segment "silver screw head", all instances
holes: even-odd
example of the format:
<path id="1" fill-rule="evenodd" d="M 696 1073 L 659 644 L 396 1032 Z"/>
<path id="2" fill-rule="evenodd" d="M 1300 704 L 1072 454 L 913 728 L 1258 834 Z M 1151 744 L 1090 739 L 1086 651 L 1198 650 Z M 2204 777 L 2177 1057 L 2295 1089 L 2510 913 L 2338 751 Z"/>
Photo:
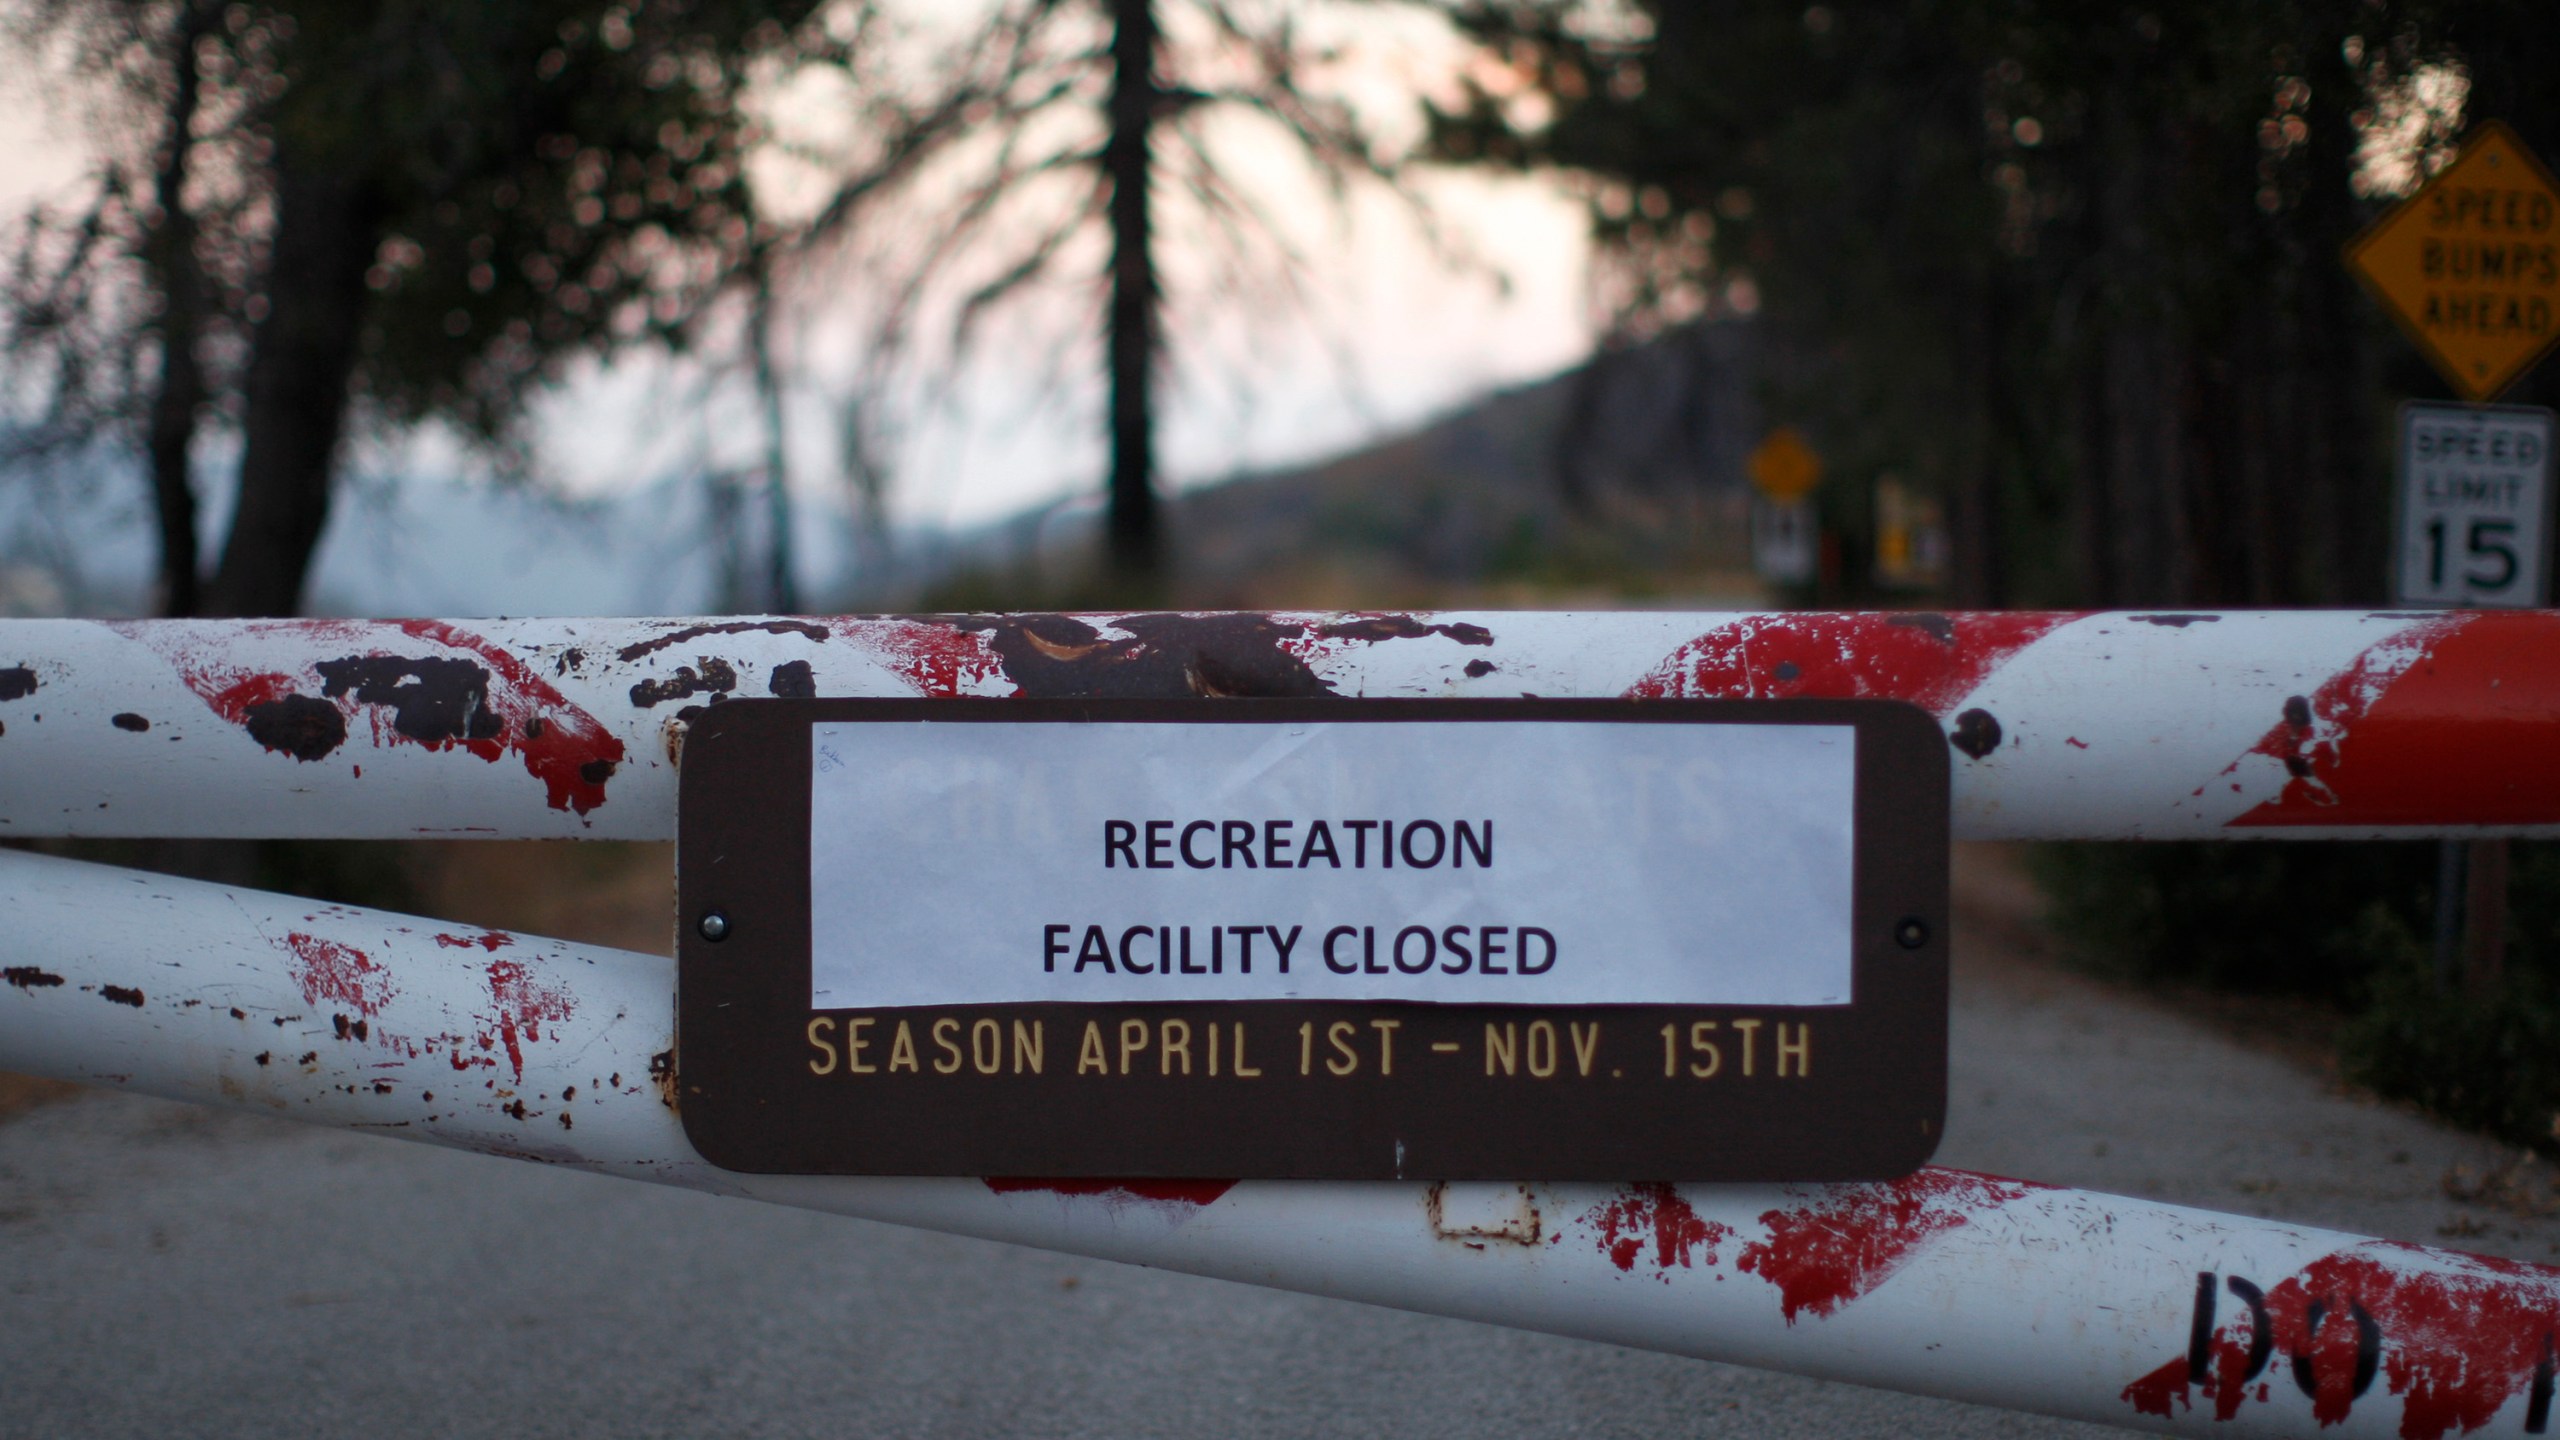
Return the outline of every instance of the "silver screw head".
<path id="1" fill-rule="evenodd" d="M 730 926 L 727 917 L 720 911 L 714 910 L 705 913 L 698 922 L 698 932 L 705 941 L 715 942 L 723 940 L 729 932 Z"/>

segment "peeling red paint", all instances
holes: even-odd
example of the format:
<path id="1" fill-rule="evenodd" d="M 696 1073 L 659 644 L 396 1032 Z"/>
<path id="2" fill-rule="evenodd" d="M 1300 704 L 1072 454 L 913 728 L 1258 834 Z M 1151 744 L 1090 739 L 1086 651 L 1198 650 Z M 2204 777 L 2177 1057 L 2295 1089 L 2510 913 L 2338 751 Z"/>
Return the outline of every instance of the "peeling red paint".
<path id="1" fill-rule="evenodd" d="M 2369 649 L 2276 722 L 2250 753 L 2278 758 L 2292 770 L 2279 794 L 2231 821 L 2234 827 L 2480 825 L 2541 824 L 2560 820 L 2560 757 L 2549 743 L 2554 720 L 2560 717 L 2560 616 L 2547 611 L 2453 614 L 2416 625 Z"/>
<path id="2" fill-rule="evenodd" d="M 376 748 L 411 743 L 433 750 L 461 749 L 493 763 L 509 752 L 519 755 L 528 773 L 544 783 L 549 806 L 584 814 L 605 803 L 605 785 L 625 757 L 622 741 L 507 651 L 485 638 L 440 621 L 411 620 L 394 622 L 280 621 L 228 624 L 216 629 L 183 622 L 132 622 L 112 627 L 167 658 L 185 684 L 225 721 L 258 732 L 262 718 L 279 728 L 260 742 L 310 761 L 335 748 L 339 740 L 333 720 L 326 735 L 312 735 L 275 707 L 299 706 L 326 721 L 331 705 L 347 719 L 369 718 Z M 498 723 L 494 734 L 423 741 L 387 723 L 380 707 L 327 684 L 316 667 L 333 651 L 352 656 L 389 657 L 382 643 L 392 633 L 465 653 L 488 671 L 486 710 Z M 247 659 L 280 637 L 301 657 L 289 670 Z"/>
<path id="3" fill-rule="evenodd" d="M 2140 1414 L 2165 1418 L 2171 1416 L 2173 1403 L 2191 1406 L 2188 1359 L 2183 1356 L 2128 1384 L 2120 1396 Z"/>
<path id="4" fill-rule="evenodd" d="M 566 988 L 543 983 L 532 976 L 525 966 L 513 960 L 492 960 L 485 969 L 497 1012 L 495 1020 L 498 1035 L 519 1083 L 523 1076 L 522 1041 L 541 1041 L 541 1024 L 564 1022 L 574 1014 L 574 998 Z M 492 1039 L 484 1034 L 479 1038 L 483 1048 L 489 1048 Z"/>
<path id="5" fill-rule="evenodd" d="M 2324 1257 L 2264 1292 L 2278 1387 L 2301 1391 L 2307 1375 L 2314 1418 L 2323 1426 L 2341 1422 L 2375 1394 L 2355 1395 L 2360 1310 L 2379 1337 L 2379 1388 L 2404 1400 L 2397 1432 L 2405 1440 L 2432 1440 L 2481 1428 L 2532 1386 L 2551 1353 L 2560 1319 L 2560 1269 L 2384 1242 L 2368 1242 Z M 2245 1374 L 2245 1354 L 2255 1320 L 2245 1307 L 2231 1307 L 2215 1331 L 2207 1384 L 2218 1420 L 2232 1419 L 2245 1401 L 2269 1402 L 2272 1387 Z M 2188 1358 L 2178 1357 L 2125 1386 L 2120 1397 L 2140 1414 L 2164 1417 L 2195 1402 Z"/>
<path id="6" fill-rule="evenodd" d="M 623 743 L 591 715 L 571 703 L 518 658 L 484 638 L 437 620 L 395 621 L 402 633 L 474 654 L 490 668 L 489 706 L 506 724 L 503 742 L 465 742 L 484 759 L 495 761 L 499 744 L 520 754 L 527 772 L 545 783 L 549 807 L 584 814 L 605 803 L 605 784 L 625 757 Z"/>
<path id="7" fill-rule="evenodd" d="M 1742 1248 L 1736 1263 L 1779 1288 L 1789 1325 L 1804 1311 L 1823 1318 L 1887 1281 L 1924 1243 L 1968 1224 L 1978 1212 L 2021 1198 L 2044 1187 L 1961 1171 L 1932 1168 L 1892 1182 L 1838 1187 L 1819 1203 L 1798 1209 L 1766 1211 L 1760 1218 L 1768 1238 Z"/>
<path id="8" fill-rule="evenodd" d="M 975 692 L 987 682 L 1003 674 L 1001 661 L 989 647 L 983 635 L 947 622 L 921 621 L 865 620 L 849 622 L 841 633 L 878 658 L 926 698 L 947 698 Z"/>
<path id="9" fill-rule="evenodd" d="M 505 932 L 488 931 L 476 936 L 440 933 L 432 937 L 439 948 L 468 948 L 477 947 L 493 953 L 499 949 L 513 944 L 513 937 Z"/>
<path id="10" fill-rule="evenodd" d="M 1625 692 L 1632 698 L 1887 698 L 1907 700 L 1942 716 L 2013 654 L 2077 616 L 2051 612 L 1980 612 L 1949 615 L 1869 612 L 1837 614 L 1759 615 L 1743 617 L 1690 641 L 1659 663 Z"/>
<path id="11" fill-rule="evenodd" d="M 983 1183 L 996 1194 L 1038 1191 L 1067 1196 L 1089 1196 L 1206 1208 L 1235 1186 L 1236 1180 L 1202 1179 L 986 1177 Z"/>
<path id="12" fill-rule="evenodd" d="M 286 935 L 283 945 L 294 957 L 292 973 L 307 1003 L 318 1008 L 341 1006 L 371 1020 L 397 992 L 386 968 L 357 948 L 296 931 Z"/>
<path id="13" fill-rule="evenodd" d="M 1582 1223 L 1598 1231 L 1600 1250 L 1622 1271 L 1632 1272 L 1649 1241 L 1653 1251 L 1652 1266 L 1666 1280 L 1670 1266 L 1691 1267 L 1693 1251 L 1703 1249 L 1703 1263 L 1714 1266 L 1718 1259 L 1716 1248 L 1732 1235 L 1731 1227 L 1699 1217 L 1692 1206 L 1667 1182 L 1635 1185 L 1604 1205 L 1596 1207 L 1582 1216 Z"/>

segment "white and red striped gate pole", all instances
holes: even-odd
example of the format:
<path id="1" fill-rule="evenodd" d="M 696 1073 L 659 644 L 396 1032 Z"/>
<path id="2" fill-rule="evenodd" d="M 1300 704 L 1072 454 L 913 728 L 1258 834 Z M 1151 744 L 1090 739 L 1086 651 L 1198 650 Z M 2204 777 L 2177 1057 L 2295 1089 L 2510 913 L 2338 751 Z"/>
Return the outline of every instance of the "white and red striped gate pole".
<path id="1" fill-rule="evenodd" d="M 1950 739 L 1957 838 L 2328 837 L 2560 833 L 2560 769 L 2544 740 L 2560 710 L 2560 612 L 1790 614 L 1186 614 L 812 619 L 174 622 L 0 621 L 0 835 L 403 837 L 423 835 L 660 839 L 673 835 L 676 754 L 685 710 L 727 698 L 769 695 L 1229 695 L 1894 697 L 1938 715 Z"/>

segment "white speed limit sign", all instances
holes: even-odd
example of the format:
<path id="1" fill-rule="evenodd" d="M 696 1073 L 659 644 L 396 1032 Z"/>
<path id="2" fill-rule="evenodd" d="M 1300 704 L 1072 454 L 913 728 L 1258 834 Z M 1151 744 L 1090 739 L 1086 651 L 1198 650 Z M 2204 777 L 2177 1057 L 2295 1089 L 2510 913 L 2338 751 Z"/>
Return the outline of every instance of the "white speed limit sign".
<path id="1" fill-rule="evenodd" d="M 2396 602 L 2482 607 L 2536 607 L 2548 602 L 2549 485 L 2554 412 L 2536 407 L 2475 406 L 2411 402 L 2401 409 L 2399 462 L 2400 494 Z"/>

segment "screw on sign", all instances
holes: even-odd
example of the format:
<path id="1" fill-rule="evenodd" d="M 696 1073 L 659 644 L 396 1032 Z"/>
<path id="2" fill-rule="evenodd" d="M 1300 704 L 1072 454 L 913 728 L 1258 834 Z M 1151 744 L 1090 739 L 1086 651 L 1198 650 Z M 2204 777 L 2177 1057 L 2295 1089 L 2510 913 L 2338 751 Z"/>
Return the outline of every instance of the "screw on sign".
<path id="1" fill-rule="evenodd" d="M 2500 123 L 2477 126 L 2454 162 L 2348 246 L 2347 263 L 2466 401 L 2494 398 L 2542 359 L 2560 338 L 2560 182 Z"/>

